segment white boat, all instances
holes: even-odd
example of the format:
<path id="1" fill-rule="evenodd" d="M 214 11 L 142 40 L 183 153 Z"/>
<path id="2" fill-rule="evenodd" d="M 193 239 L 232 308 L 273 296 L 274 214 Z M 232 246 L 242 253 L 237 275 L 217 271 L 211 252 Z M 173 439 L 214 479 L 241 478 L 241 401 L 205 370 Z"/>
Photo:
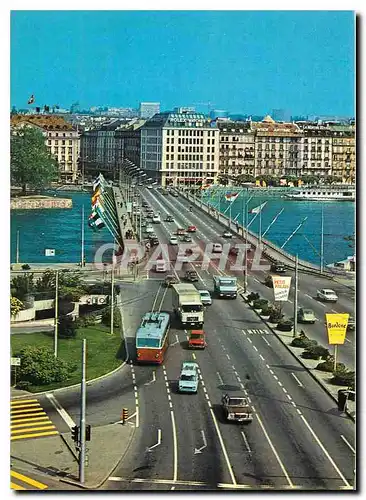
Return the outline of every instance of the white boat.
<path id="1" fill-rule="evenodd" d="M 288 198 L 295 200 L 322 201 L 355 201 L 355 186 L 351 185 L 337 184 L 339 185 L 319 186 L 314 186 L 302 187 L 284 195 Z"/>

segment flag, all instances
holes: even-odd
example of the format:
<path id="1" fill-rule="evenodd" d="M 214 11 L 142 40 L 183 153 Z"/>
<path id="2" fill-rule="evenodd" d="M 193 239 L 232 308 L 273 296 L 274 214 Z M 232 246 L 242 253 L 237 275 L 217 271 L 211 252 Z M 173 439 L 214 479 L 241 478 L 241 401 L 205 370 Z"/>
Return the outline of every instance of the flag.
<path id="1" fill-rule="evenodd" d="M 101 213 L 104 213 L 105 210 L 103 206 L 102 205 L 101 201 L 101 197 L 97 197 L 94 203 L 92 198 L 92 209 L 94 210 L 99 209 Z"/>
<path id="2" fill-rule="evenodd" d="M 99 175 L 95 180 L 93 184 L 93 192 L 99 187 L 101 187 L 103 190 L 104 184 L 104 179 L 102 175 L 103 174 L 99 174 Z"/>
<path id="3" fill-rule="evenodd" d="M 280 186 L 286 186 L 287 184 L 287 180 L 285 179 L 280 179 Z"/>
<path id="4" fill-rule="evenodd" d="M 239 195 L 238 191 L 237 193 L 229 193 L 225 194 L 225 198 L 227 202 L 228 201 L 232 202 L 236 200 Z"/>
<path id="5" fill-rule="evenodd" d="M 212 185 L 210 184 L 204 184 L 206 185 L 202 185 L 200 189 L 203 190 L 207 189 Z"/>
<path id="6" fill-rule="evenodd" d="M 101 194 L 102 192 L 100 188 L 97 188 L 97 189 L 94 193 L 92 197 L 92 204 L 93 206 Z"/>
<path id="7" fill-rule="evenodd" d="M 35 98 L 33 94 L 32 94 L 28 100 L 28 104 L 33 104 L 35 102 Z"/>
<path id="8" fill-rule="evenodd" d="M 257 214 L 261 212 L 264 207 L 267 203 L 268 202 L 265 202 L 259 206 L 254 208 L 249 211 L 249 213 L 253 214 Z"/>
<path id="9" fill-rule="evenodd" d="M 93 229 L 100 229 L 104 227 L 105 225 L 105 224 L 102 219 L 98 216 L 98 218 L 94 220 L 89 218 L 89 223 L 88 221 L 89 226 Z"/>

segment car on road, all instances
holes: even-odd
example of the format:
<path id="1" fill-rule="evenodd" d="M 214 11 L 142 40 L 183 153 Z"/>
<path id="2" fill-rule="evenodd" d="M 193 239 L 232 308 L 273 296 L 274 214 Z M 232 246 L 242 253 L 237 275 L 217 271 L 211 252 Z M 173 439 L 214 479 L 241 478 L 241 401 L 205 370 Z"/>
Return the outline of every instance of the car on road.
<path id="1" fill-rule="evenodd" d="M 168 263 L 163 259 L 159 259 L 156 261 L 156 265 L 155 268 L 156 272 L 166 272 L 168 269 Z"/>
<path id="2" fill-rule="evenodd" d="M 353 316 L 351 314 L 348 319 L 347 330 L 348 331 L 354 331 L 355 329 L 355 320 Z"/>
<path id="3" fill-rule="evenodd" d="M 286 271 L 286 269 L 283 263 L 278 261 L 271 264 L 271 271 L 278 273 L 285 273 Z"/>
<path id="4" fill-rule="evenodd" d="M 223 412 L 225 419 L 229 421 L 244 422 L 251 422 L 253 419 L 253 414 L 251 405 L 249 403 L 248 399 L 241 394 L 239 395 L 234 395 L 224 394 L 221 403 Z"/>
<path id="5" fill-rule="evenodd" d="M 338 299 L 338 297 L 334 291 L 335 290 L 329 289 L 319 289 L 321 290 L 317 290 L 317 298 L 320 300 L 328 302 L 336 302 Z"/>
<path id="6" fill-rule="evenodd" d="M 212 305 L 212 299 L 209 291 L 207 290 L 198 290 L 201 297 L 202 304 L 205 305 Z"/>
<path id="7" fill-rule="evenodd" d="M 151 236 L 153 237 L 150 237 L 149 241 L 151 246 L 155 246 L 159 245 L 159 241 L 157 237 L 155 236 Z"/>
<path id="8" fill-rule="evenodd" d="M 161 219 L 159 214 L 155 214 L 152 219 L 152 222 L 155 223 L 161 223 Z"/>
<path id="9" fill-rule="evenodd" d="M 192 242 L 192 237 L 188 234 L 187 234 L 183 236 L 182 241 L 185 242 Z"/>
<path id="10" fill-rule="evenodd" d="M 239 254 L 239 248 L 235 247 L 231 247 L 233 248 L 230 248 L 229 253 L 229 255 L 236 256 Z"/>
<path id="11" fill-rule="evenodd" d="M 147 225 L 149 226 L 146 226 L 145 231 L 145 233 L 149 234 L 153 234 L 154 233 L 154 229 L 151 225 Z"/>
<path id="12" fill-rule="evenodd" d="M 166 287 L 170 287 L 174 284 L 175 284 L 179 283 L 179 279 L 173 274 L 168 274 L 165 279 L 164 282 L 164 283 Z"/>
<path id="13" fill-rule="evenodd" d="M 188 348 L 193 349 L 197 348 L 198 349 L 205 349 L 205 347 L 207 347 L 205 332 L 202 330 L 192 330 L 189 332 L 188 347 Z"/>
<path id="14" fill-rule="evenodd" d="M 170 237 L 170 239 L 169 243 L 172 245 L 178 245 L 178 241 L 177 237 L 173 235 L 173 236 Z"/>
<path id="15" fill-rule="evenodd" d="M 174 222 L 174 218 L 170 215 L 167 215 L 165 219 L 165 222 Z"/>
<path id="16" fill-rule="evenodd" d="M 184 228 L 177 228 L 176 232 L 175 234 L 179 236 L 182 236 L 186 234 L 186 232 Z"/>
<path id="17" fill-rule="evenodd" d="M 142 203 L 142 207 L 147 208 L 149 207 L 149 204 L 147 202 L 143 201 Z"/>
<path id="18" fill-rule="evenodd" d="M 152 185 L 148 185 L 147 188 L 149 189 L 153 189 L 153 186 Z"/>
<path id="19" fill-rule="evenodd" d="M 222 245 L 219 243 L 214 243 L 213 245 L 212 252 L 215 253 L 222 253 L 223 249 Z"/>
<path id="20" fill-rule="evenodd" d="M 185 278 L 187 281 L 194 282 L 198 281 L 199 279 L 197 272 L 194 270 L 187 270 L 185 274 Z"/>
<path id="21" fill-rule="evenodd" d="M 193 225 L 190 225 L 189 227 L 188 225 L 187 232 L 195 232 L 197 231 L 197 227 Z"/>
<path id="22" fill-rule="evenodd" d="M 223 238 L 232 238 L 233 236 L 231 232 L 226 230 L 222 235 Z"/>
<path id="23" fill-rule="evenodd" d="M 183 362 L 182 365 L 181 371 L 178 382 L 178 391 L 180 392 L 197 393 L 199 377 L 198 376 L 198 364 L 194 362 Z"/>
<path id="24" fill-rule="evenodd" d="M 298 317 L 297 315 L 298 322 L 303 323 L 307 323 L 314 324 L 316 320 L 313 310 L 305 308 L 300 308 L 298 311 Z"/>

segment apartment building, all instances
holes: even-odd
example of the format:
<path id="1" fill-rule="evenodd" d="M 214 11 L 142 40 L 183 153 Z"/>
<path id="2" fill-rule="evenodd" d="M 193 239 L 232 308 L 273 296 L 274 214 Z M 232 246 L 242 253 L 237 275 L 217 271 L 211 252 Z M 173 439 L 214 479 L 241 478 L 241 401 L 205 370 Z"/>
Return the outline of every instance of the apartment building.
<path id="1" fill-rule="evenodd" d="M 169 185 L 201 185 L 207 183 L 212 183 L 216 180 L 219 170 L 219 131 L 215 122 L 211 122 L 209 118 L 202 114 L 196 113 L 167 113 L 160 113 L 149 119 L 141 129 L 141 158 L 140 165 L 146 172 L 147 176 L 164 186 Z"/>
<path id="2" fill-rule="evenodd" d="M 331 130 L 319 125 L 305 123 L 301 127 L 304 136 L 300 140 L 300 156 L 299 161 L 301 169 L 301 175 L 313 175 L 319 177 L 326 177 L 332 175 L 332 134 Z"/>
<path id="3" fill-rule="evenodd" d="M 343 182 L 350 183 L 355 183 L 356 167 L 356 150 L 355 127 L 354 125 L 329 125 L 332 136 L 332 175 L 341 178 Z"/>
<path id="4" fill-rule="evenodd" d="M 139 108 L 139 115 L 141 119 L 148 119 L 155 115 L 156 114 L 160 113 L 160 103 L 158 102 L 141 102 Z"/>
<path id="5" fill-rule="evenodd" d="M 45 138 L 45 142 L 50 152 L 56 159 L 59 165 L 60 182 L 72 183 L 76 181 L 78 174 L 78 162 L 80 142 L 80 138 L 78 130 L 76 129 L 62 117 L 55 115 L 40 115 L 12 115 L 11 120 L 11 127 L 26 126 L 31 126 L 36 127 L 41 130 Z"/>
<path id="6" fill-rule="evenodd" d="M 226 174 L 233 177 L 245 174 L 250 175 L 254 175 L 255 167 L 255 136 L 254 132 L 250 127 L 250 122 L 239 122 L 224 120 L 226 121 L 217 121 L 217 125 L 219 130 L 219 167 L 220 173 Z"/>

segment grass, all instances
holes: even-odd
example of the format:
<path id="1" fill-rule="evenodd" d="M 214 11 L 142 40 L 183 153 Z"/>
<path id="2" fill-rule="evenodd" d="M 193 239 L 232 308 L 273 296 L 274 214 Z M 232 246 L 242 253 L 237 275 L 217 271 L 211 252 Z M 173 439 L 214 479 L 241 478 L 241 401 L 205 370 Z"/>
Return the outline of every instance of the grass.
<path id="1" fill-rule="evenodd" d="M 117 329 L 112 337 L 109 333 L 109 328 L 102 325 L 96 325 L 77 329 L 77 336 L 73 339 L 58 339 L 58 357 L 76 366 L 76 370 L 71 373 L 68 381 L 39 386 L 31 386 L 29 392 L 38 392 L 51 390 L 80 383 L 81 379 L 81 361 L 82 339 L 86 338 L 86 372 L 87 380 L 91 380 L 107 373 L 120 366 L 124 356 L 124 344 Z M 49 332 L 41 332 L 39 333 L 11 335 L 11 339 L 12 357 L 23 347 L 29 345 L 40 347 L 49 347 L 53 352 L 54 338 L 53 333 Z"/>

